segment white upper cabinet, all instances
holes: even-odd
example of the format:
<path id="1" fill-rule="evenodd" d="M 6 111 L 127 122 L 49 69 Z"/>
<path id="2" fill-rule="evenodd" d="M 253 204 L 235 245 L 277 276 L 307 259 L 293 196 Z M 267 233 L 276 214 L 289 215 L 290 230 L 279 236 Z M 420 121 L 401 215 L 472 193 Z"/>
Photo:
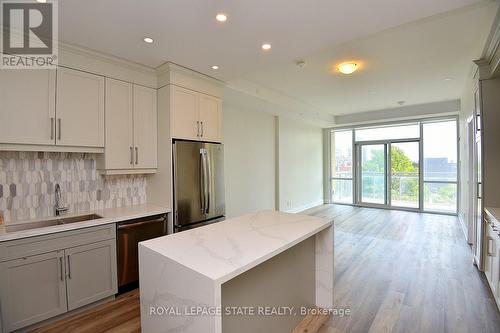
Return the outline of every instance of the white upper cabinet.
<path id="1" fill-rule="evenodd" d="M 221 100 L 218 98 L 203 94 L 199 94 L 198 97 L 199 110 L 200 130 L 200 138 L 204 141 L 211 141 L 218 142 L 222 141 L 221 134 Z"/>
<path id="2" fill-rule="evenodd" d="M 133 104 L 134 126 L 134 143 L 135 145 L 134 168 L 147 169 L 157 168 L 157 94 L 156 89 L 135 85 L 133 87 Z"/>
<path id="3" fill-rule="evenodd" d="M 133 135 L 133 92 L 132 84 L 125 82 L 107 78 L 106 81 L 105 136 L 105 152 L 104 156 L 106 169 L 122 169 L 133 168 L 133 152 L 134 148 Z"/>
<path id="4" fill-rule="evenodd" d="M 98 156 L 97 167 L 102 173 L 111 174 L 152 173 L 156 171 L 157 165 L 157 94 L 156 89 L 149 88 L 122 81 L 106 78 L 106 95 L 105 152 L 103 156 Z"/>
<path id="5" fill-rule="evenodd" d="M 0 70 L 0 144 L 7 144 L 55 145 L 55 92 L 56 74 L 55 70 Z"/>
<path id="6" fill-rule="evenodd" d="M 57 116 L 56 127 L 56 144 L 60 145 L 78 147 L 104 147 L 104 77 L 80 71 L 63 68 L 58 68 L 57 73 L 57 85 L 56 112 Z"/>
<path id="7" fill-rule="evenodd" d="M 217 142 L 222 142 L 222 134 L 221 124 L 222 116 L 221 99 L 191 90 L 172 85 L 171 88 L 171 130 L 173 138 Z"/>
<path id="8" fill-rule="evenodd" d="M 199 131 L 198 108 L 197 103 L 198 93 L 194 91 L 176 86 L 172 86 L 171 91 L 171 129 L 173 138 L 186 139 L 192 139 L 197 140 L 199 135 Z"/>

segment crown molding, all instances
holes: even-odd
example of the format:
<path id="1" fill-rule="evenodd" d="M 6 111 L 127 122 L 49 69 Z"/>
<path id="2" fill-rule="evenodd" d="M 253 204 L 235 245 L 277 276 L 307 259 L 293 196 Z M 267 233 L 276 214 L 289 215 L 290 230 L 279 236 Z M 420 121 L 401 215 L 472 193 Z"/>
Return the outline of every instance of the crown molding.
<path id="1" fill-rule="evenodd" d="M 149 74 L 155 74 L 155 69 L 150 67 L 108 54 L 67 43 L 61 42 L 58 43 L 59 51 L 75 54 L 88 57 L 91 57 L 110 64 L 118 65 L 124 68 L 131 70 L 142 72 Z"/>
<path id="2" fill-rule="evenodd" d="M 155 71 L 159 76 L 167 74 L 172 72 L 176 72 L 193 77 L 194 78 L 204 80 L 220 86 L 224 86 L 225 82 L 205 74 L 175 63 L 170 61 L 168 61 L 163 64 L 157 67 L 156 67 Z"/>
<path id="3" fill-rule="evenodd" d="M 479 80 L 495 77 L 500 77 L 500 6 L 498 6 L 496 16 L 493 23 L 485 45 L 482 53 L 481 59 L 474 61 L 479 68 Z"/>
<path id="4" fill-rule="evenodd" d="M 157 88 L 157 75 L 155 69 L 114 56 L 102 53 L 97 51 L 66 43 L 58 42 L 58 65 L 84 71 L 95 74 L 153 88 Z"/>
<path id="5" fill-rule="evenodd" d="M 477 80 L 482 80 L 490 78 L 492 71 L 491 65 L 489 60 L 485 59 L 481 58 L 483 59 L 475 60 L 473 61 L 476 66 L 475 65 L 474 78 Z"/>

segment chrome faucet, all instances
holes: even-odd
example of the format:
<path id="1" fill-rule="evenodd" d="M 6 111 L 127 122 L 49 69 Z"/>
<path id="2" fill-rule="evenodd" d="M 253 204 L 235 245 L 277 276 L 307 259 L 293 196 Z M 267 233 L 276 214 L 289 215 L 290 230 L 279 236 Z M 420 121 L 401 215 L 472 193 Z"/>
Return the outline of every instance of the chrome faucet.
<path id="1" fill-rule="evenodd" d="M 55 186 L 55 214 L 56 216 L 60 216 L 61 212 L 64 212 L 68 210 L 68 208 L 67 206 L 63 206 L 63 201 L 60 186 L 61 185 L 57 184 Z"/>

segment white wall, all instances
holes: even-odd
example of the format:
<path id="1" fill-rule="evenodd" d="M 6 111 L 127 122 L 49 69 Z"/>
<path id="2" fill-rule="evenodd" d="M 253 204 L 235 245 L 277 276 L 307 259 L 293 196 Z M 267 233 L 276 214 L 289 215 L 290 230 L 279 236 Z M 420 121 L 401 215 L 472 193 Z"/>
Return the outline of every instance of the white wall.
<path id="1" fill-rule="evenodd" d="M 283 211 L 297 212 L 323 203 L 323 132 L 321 128 L 283 117 L 279 117 L 277 127 L 278 148 L 279 164 L 278 168 L 279 178 L 278 190 L 279 200 L 279 209 Z"/>
<path id="2" fill-rule="evenodd" d="M 245 110 L 237 106 L 225 104 L 223 106 L 225 157 L 226 213 L 228 217 L 240 215 L 264 209 L 275 209 L 275 119 L 273 115 L 255 110 Z"/>

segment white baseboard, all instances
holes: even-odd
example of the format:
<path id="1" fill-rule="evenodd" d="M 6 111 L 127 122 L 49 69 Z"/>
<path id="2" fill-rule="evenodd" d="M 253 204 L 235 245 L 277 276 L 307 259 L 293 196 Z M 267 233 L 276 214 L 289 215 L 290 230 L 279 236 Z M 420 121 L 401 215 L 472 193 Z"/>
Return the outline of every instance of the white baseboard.
<path id="1" fill-rule="evenodd" d="M 284 210 L 284 212 L 289 213 L 298 213 L 305 210 L 324 204 L 324 202 L 323 200 L 319 200 L 315 202 L 314 202 L 304 205 L 286 210 Z"/>

